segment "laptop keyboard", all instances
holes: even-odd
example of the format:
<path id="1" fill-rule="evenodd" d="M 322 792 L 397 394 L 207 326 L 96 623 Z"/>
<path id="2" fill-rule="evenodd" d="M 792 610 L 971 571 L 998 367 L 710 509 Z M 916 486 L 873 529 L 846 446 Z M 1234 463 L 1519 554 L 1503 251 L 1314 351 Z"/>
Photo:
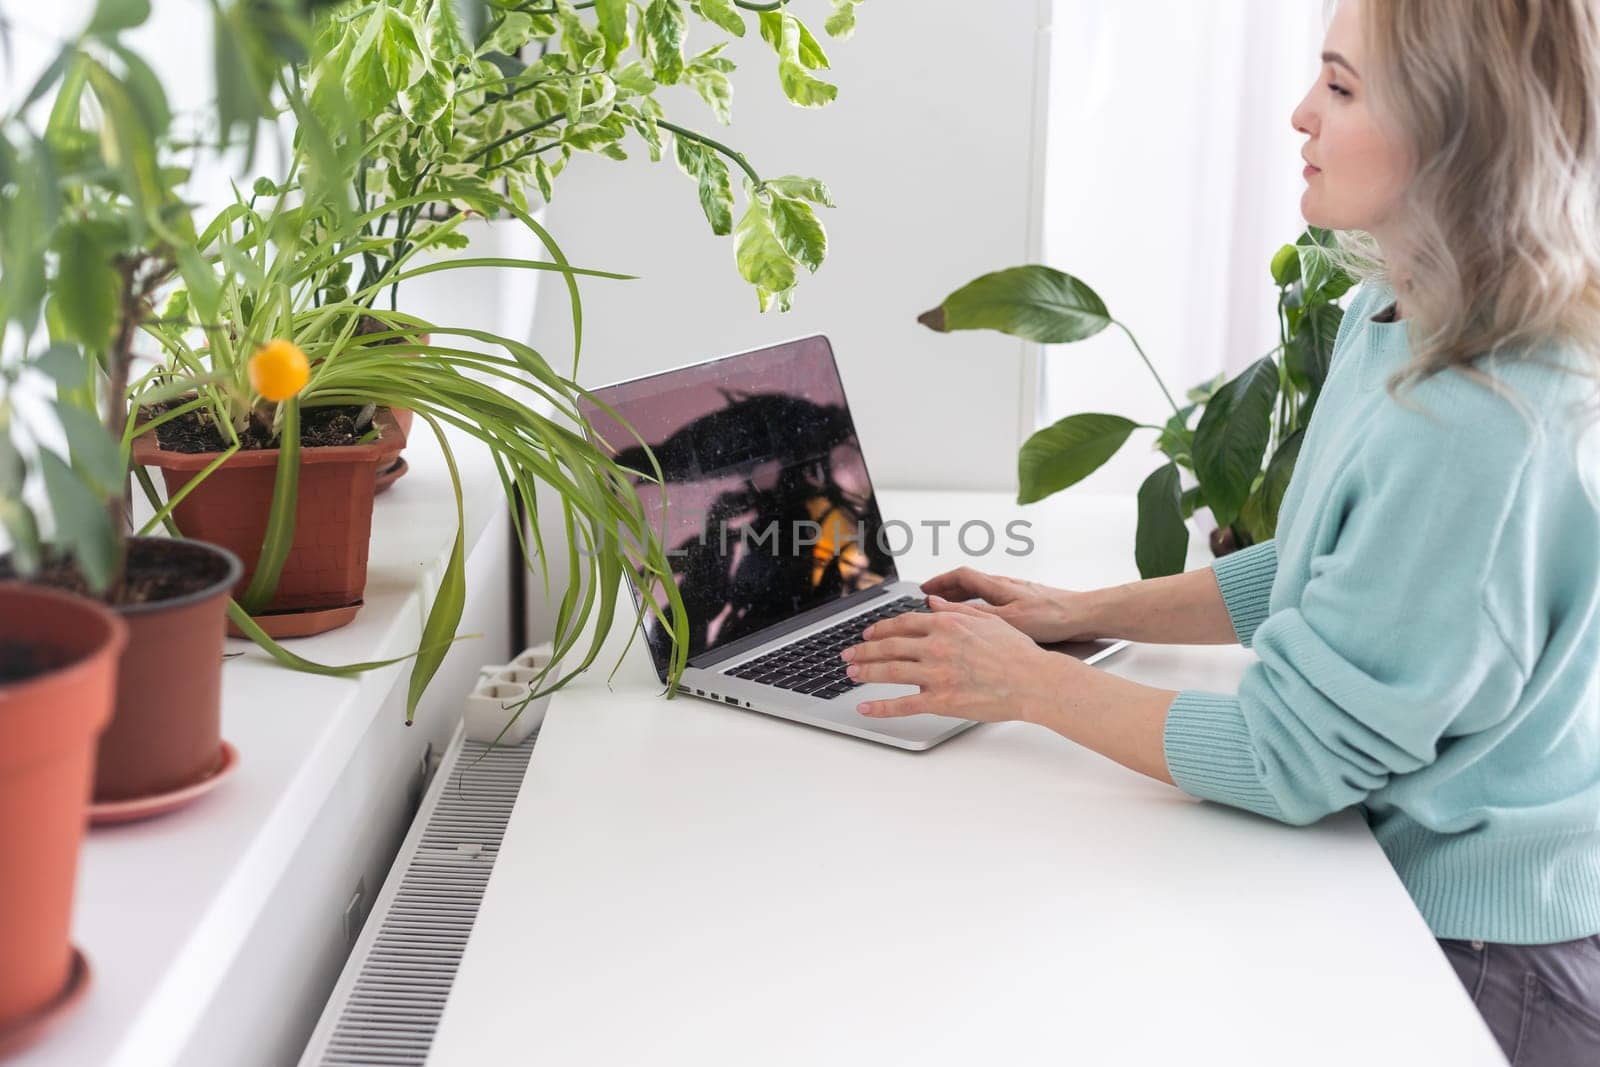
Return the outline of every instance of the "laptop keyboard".
<path id="1" fill-rule="evenodd" d="M 908 595 L 886 603 L 868 612 L 850 618 L 725 672 L 727 676 L 751 680 L 829 700 L 862 684 L 846 676 L 847 663 L 839 657 L 843 649 L 861 641 L 861 631 L 875 622 L 909 612 L 932 612 L 925 598 Z"/>

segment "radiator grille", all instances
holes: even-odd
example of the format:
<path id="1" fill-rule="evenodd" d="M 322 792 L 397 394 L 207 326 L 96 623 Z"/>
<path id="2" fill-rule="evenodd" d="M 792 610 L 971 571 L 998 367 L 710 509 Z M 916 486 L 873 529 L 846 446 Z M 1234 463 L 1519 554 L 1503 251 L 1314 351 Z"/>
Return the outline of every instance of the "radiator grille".
<path id="1" fill-rule="evenodd" d="M 369 923 L 379 923 L 375 936 L 364 936 L 347 968 L 359 966 L 359 972 L 338 1008 L 339 1014 L 318 1059 L 308 1061 L 326 1067 L 371 1067 L 424 1064 L 451 988 L 537 738 L 537 732 L 519 745 L 494 747 L 470 741 L 453 746 L 418 817 L 424 819 L 414 849 L 403 849 Z M 391 897 L 387 892 L 398 876 L 399 882 Z"/>

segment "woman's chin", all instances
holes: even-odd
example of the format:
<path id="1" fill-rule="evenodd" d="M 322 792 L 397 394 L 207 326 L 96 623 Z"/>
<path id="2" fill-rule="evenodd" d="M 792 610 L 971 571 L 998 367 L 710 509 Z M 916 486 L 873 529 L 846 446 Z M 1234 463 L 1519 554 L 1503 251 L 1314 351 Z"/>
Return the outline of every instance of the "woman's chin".
<path id="1" fill-rule="evenodd" d="M 1324 214 L 1319 208 L 1316 197 L 1312 189 L 1308 189 L 1303 193 L 1300 203 L 1300 213 L 1308 226 L 1327 229 L 1333 228 L 1325 222 Z"/>

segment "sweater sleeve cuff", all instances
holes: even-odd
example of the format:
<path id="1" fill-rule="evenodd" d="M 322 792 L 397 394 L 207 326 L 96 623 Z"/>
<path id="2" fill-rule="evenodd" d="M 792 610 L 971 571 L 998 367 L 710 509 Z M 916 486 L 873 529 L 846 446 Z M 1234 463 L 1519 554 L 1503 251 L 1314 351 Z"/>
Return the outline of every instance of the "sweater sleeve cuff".
<path id="1" fill-rule="evenodd" d="M 1270 595 L 1277 568 L 1276 544 L 1273 538 L 1217 558 L 1211 564 L 1233 626 L 1241 644 L 1249 648 L 1256 628 L 1267 617 Z"/>
<path id="2" fill-rule="evenodd" d="M 1168 709 L 1163 740 L 1168 770 L 1177 786 L 1186 793 L 1262 814 L 1275 819 L 1282 818 L 1279 805 L 1264 783 L 1249 731 L 1237 697 L 1195 690 L 1181 690 Z"/>

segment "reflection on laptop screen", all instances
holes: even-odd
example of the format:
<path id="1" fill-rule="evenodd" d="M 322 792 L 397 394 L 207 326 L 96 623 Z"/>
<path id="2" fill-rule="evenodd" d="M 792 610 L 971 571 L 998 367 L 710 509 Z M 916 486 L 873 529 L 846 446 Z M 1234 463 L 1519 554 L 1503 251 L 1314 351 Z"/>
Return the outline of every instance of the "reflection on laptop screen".
<path id="1" fill-rule="evenodd" d="M 637 439 L 648 442 L 665 479 L 666 513 L 663 525 L 661 485 L 633 479 L 652 527 L 661 533 L 686 608 L 691 658 L 805 611 L 896 578 L 892 556 L 881 547 L 879 512 L 828 340 L 816 336 L 593 390 L 637 432 L 638 439 L 586 399 L 579 407 L 598 437 L 624 467 L 654 479 L 653 469 Z M 659 674 L 664 678 L 672 643 L 653 615 L 646 614 L 646 632 Z M 655 586 L 656 601 L 665 611 L 666 595 Z M 635 573 L 635 596 L 641 589 L 640 570 Z"/>

